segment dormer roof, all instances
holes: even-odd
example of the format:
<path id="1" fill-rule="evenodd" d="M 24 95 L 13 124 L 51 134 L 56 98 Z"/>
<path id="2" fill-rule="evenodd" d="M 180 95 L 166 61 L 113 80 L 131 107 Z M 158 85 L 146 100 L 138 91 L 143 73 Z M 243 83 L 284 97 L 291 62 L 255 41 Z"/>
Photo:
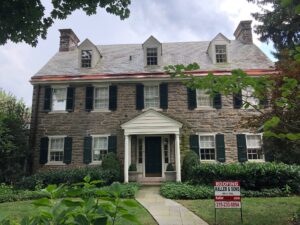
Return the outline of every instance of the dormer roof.
<path id="1" fill-rule="evenodd" d="M 230 41 L 226 36 L 221 33 L 218 33 L 210 42 L 207 50 L 210 48 L 211 44 L 217 41 L 223 41 L 228 43 L 229 45 Z"/>

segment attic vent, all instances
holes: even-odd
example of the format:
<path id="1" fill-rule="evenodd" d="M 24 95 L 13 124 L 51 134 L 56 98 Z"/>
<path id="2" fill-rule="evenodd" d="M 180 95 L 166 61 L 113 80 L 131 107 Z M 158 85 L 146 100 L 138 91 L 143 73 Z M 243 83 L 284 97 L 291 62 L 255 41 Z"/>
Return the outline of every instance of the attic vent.
<path id="1" fill-rule="evenodd" d="M 129 56 L 129 61 L 132 61 L 132 55 Z"/>

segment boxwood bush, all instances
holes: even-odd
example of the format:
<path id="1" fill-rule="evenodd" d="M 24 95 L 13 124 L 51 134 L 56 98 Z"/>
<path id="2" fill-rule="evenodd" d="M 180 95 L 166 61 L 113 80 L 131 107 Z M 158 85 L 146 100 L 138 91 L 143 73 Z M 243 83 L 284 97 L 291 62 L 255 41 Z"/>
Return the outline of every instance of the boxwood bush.
<path id="1" fill-rule="evenodd" d="M 31 176 L 26 177 L 15 185 L 17 188 L 24 189 L 34 190 L 38 186 L 44 187 L 50 184 L 59 184 L 64 183 L 68 185 L 81 182 L 86 175 L 90 175 L 92 180 L 103 180 L 102 186 L 108 185 L 115 181 L 119 181 L 120 177 L 119 171 L 115 170 L 105 170 L 100 166 L 96 166 L 94 167 L 87 167 L 67 169 L 53 170 L 49 171 L 39 172 Z"/>
<path id="2" fill-rule="evenodd" d="M 214 191 L 213 186 L 199 185 L 192 185 L 184 183 L 164 183 L 161 187 L 160 191 L 161 195 L 167 198 L 174 199 L 210 199 L 214 197 Z M 241 193 L 242 197 L 283 197 L 288 196 L 291 194 L 290 189 L 286 188 L 281 189 L 279 188 L 274 188 L 270 189 L 263 189 L 259 191 L 247 190 L 241 190 Z"/>
<path id="3" fill-rule="evenodd" d="M 281 189 L 286 187 L 290 187 L 292 193 L 300 193 L 300 166 L 294 165 L 290 165 L 274 163 L 247 163 L 239 164 L 241 163 L 227 164 L 204 164 L 204 163 L 194 167 L 193 168 L 192 172 L 187 180 L 190 183 L 196 185 L 212 185 L 215 180 L 241 180 L 241 188 L 249 190 L 259 191 L 263 189 L 277 188 Z"/>

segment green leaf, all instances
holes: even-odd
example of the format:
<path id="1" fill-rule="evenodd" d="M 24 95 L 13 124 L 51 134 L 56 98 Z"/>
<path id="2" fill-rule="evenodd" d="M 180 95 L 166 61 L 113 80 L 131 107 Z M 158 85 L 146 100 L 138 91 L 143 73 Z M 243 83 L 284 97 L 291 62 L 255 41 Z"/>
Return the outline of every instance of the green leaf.
<path id="1" fill-rule="evenodd" d="M 36 200 L 32 202 L 32 204 L 38 207 L 41 206 L 51 207 L 51 203 L 49 199 L 47 198 L 43 198 Z"/>
<path id="2" fill-rule="evenodd" d="M 300 139 L 300 133 L 288 133 L 286 136 L 288 139 L 293 141 L 298 140 Z"/>
<path id="3" fill-rule="evenodd" d="M 69 199 L 64 199 L 62 200 L 62 204 L 63 204 L 69 207 L 75 207 L 80 206 L 80 207 L 84 205 L 84 201 L 81 199 L 71 199 L 67 198 Z"/>
<path id="4" fill-rule="evenodd" d="M 92 180 L 91 179 L 90 175 L 88 175 L 84 177 L 83 180 L 88 183 Z"/>
<path id="5" fill-rule="evenodd" d="M 45 189 L 47 192 L 52 193 L 54 192 L 57 187 L 57 185 L 53 184 L 52 185 L 48 185 Z"/>
<path id="6" fill-rule="evenodd" d="M 76 223 L 76 224 L 81 225 L 90 225 L 90 223 L 88 219 L 87 220 L 86 216 L 79 214 L 81 215 L 77 215 L 74 219 Z"/>
<path id="7" fill-rule="evenodd" d="M 130 214 L 123 214 L 120 216 L 128 221 L 136 223 L 140 223 L 139 222 L 135 216 Z"/>
<path id="8" fill-rule="evenodd" d="M 133 200 L 123 200 L 122 203 L 129 207 L 138 207 L 138 204 Z"/>

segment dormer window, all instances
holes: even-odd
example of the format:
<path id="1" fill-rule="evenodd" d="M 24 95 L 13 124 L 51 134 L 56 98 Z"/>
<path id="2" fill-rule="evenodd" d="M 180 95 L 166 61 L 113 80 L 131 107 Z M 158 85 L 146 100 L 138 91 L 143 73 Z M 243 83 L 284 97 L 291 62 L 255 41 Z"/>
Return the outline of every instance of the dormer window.
<path id="1" fill-rule="evenodd" d="M 216 63 L 227 63 L 227 56 L 226 45 L 215 45 L 216 57 Z"/>
<path id="2" fill-rule="evenodd" d="M 147 65 L 157 65 L 158 63 L 157 48 L 147 48 Z"/>
<path id="3" fill-rule="evenodd" d="M 82 50 L 81 53 L 81 67 L 84 68 L 91 68 L 92 60 L 92 50 Z"/>

